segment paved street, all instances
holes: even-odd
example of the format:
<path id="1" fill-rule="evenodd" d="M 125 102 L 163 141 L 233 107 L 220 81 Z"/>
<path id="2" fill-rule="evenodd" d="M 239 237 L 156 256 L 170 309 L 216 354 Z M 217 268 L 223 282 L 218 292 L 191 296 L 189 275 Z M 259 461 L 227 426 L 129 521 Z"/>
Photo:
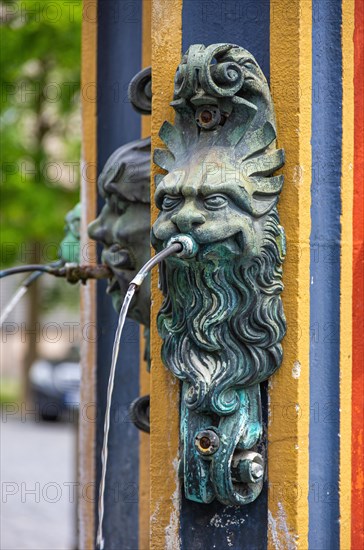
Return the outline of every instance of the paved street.
<path id="1" fill-rule="evenodd" d="M 1 433 L 1 530 L 0 546 L 1 550 L 70 550 L 76 548 L 75 539 L 75 509 L 76 505 L 74 496 L 75 488 L 75 458 L 76 430 L 73 424 L 36 422 L 29 418 L 7 418 L 4 414 L 0 425 Z"/>

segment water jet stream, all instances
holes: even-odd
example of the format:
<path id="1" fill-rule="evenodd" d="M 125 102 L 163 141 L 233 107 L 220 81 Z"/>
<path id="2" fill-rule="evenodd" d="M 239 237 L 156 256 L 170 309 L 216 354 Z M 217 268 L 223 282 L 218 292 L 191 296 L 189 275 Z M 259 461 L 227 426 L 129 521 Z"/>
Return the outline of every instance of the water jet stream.
<path id="1" fill-rule="evenodd" d="M 44 271 L 37 270 L 29 276 L 28 276 L 17 290 L 13 296 L 10 301 L 6 306 L 0 317 L 0 328 L 6 319 L 14 309 L 21 299 L 26 293 L 33 282 L 43 275 Z M 63 265 L 63 261 L 61 260 L 50 265 L 50 267 L 53 268 L 61 267 Z M 15 274 L 14 272 L 9 274 Z M 0 273 L 5 273 L 4 271 Z"/>
<path id="2" fill-rule="evenodd" d="M 23 285 L 18 288 L 16 292 L 13 296 L 10 301 L 6 306 L 0 317 L 0 327 L 3 324 L 8 316 L 13 310 L 21 299 L 26 293 L 29 287 L 24 285 Z"/>
<path id="3" fill-rule="evenodd" d="M 98 522 L 97 539 L 96 543 L 100 550 L 104 550 L 103 526 L 105 486 L 108 456 L 108 442 L 110 423 L 110 412 L 114 385 L 116 366 L 119 350 L 121 337 L 128 310 L 136 289 L 141 285 L 148 274 L 156 265 L 169 256 L 173 254 L 177 254 L 181 257 L 184 253 L 190 257 L 190 249 L 197 246 L 191 237 L 187 236 L 181 236 L 181 241 L 178 240 L 179 236 L 164 249 L 149 260 L 136 275 L 130 284 L 120 311 L 118 324 L 115 336 L 107 392 L 107 399 L 104 424 L 104 436 L 101 456 L 102 460 L 102 471 L 99 489 L 98 512 Z"/>

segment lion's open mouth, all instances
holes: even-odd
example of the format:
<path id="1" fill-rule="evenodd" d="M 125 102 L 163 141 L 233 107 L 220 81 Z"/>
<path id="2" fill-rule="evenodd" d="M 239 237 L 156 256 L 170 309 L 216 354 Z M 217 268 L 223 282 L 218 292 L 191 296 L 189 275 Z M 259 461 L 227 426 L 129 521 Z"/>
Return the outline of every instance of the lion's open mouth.
<path id="1" fill-rule="evenodd" d="M 110 248 L 104 250 L 102 254 L 102 259 L 105 264 L 109 266 L 113 273 L 113 276 L 109 283 L 106 291 L 109 295 L 115 292 L 121 292 L 124 286 L 125 290 L 126 290 L 135 273 L 135 261 L 129 250 L 124 248 L 115 242 Z"/>

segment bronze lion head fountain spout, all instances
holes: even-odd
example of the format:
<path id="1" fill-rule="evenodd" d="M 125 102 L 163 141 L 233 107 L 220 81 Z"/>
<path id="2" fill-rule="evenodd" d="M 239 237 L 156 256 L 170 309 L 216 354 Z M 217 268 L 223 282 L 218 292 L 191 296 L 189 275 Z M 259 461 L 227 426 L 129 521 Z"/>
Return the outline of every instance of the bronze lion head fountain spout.
<path id="1" fill-rule="evenodd" d="M 195 241 L 196 249 L 190 258 L 169 257 L 160 272 L 165 299 L 158 317 L 158 328 L 163 341 L 162 357 L 166 366 L 182 382 L 181 435 L 183 449 L 184 486 L 186 497 L 199 502 L 210 502 L 216 498 L 226 504 L 245 504 L 255 499 L 261 491 L 264 473 L 264 458 L 257 450 L 262 434 L 260 383 L 268 379 L 280 366 L 282 359 L 281 341 L 285 333 L 285 320 L 280 295 L 282 291 L 282 264 L 285 252 L 285 234 L 279 223 L 277 204 L 284 177 L 273 173 L 284 165 L 284 150 L 277 149 L 274 110 L 267 82 L 254 57 L 241 47 L 228 44 L 216 44 L 206 48 L 202 45 L 192 45 L 183 58 L 176 75 L 173 105 L 176 113 L 175 124 L 164 122 L 159 135 L 168 148 L 155 150 L 154 161 L 166 172 L 157 176 L 155 200 L 160 212 L 152 230 L 152 243 L 157 251 L 181 235 L 188 235 Z"/>
<path id="2" fill-rule="evenodd" d="M 130 282 L 143 265 L 147 262 L 150 256 L 149 242 L 150 218 L 150 138 L 129 143 L 116 150 L 107 161 L 98 181 L 99 192 L 104 199 L 105 203 L 98 217 L 90 224 L 88 229 L 90 237 L 102 244 L 103 248 L 101 256 L 102 263 L 108 266 L 111 270 L 113 275 L 106 292 L 111 296 L 115 310 L 119 311 Z M 149 328 L 150 304 L 150 292 L 148 285 L 144 285 L 137 294 L 129 311 L 129 317 Z"/>

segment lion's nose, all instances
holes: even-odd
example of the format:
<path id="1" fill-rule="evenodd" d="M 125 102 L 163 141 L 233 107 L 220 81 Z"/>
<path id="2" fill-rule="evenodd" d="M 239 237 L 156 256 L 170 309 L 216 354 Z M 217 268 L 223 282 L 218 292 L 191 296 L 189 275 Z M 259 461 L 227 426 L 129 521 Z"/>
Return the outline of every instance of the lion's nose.
<path id="1" fill-rule="evenodd" d="M 203 214 L 202 215 L 199 211 L 192 207 L 183 207 L 179 212 L 175 214 L 171 217 L 171 221 L 176 225 L 181 232 L 187 232 L 198 225 L 202 225 L 206 220 Z"/>

